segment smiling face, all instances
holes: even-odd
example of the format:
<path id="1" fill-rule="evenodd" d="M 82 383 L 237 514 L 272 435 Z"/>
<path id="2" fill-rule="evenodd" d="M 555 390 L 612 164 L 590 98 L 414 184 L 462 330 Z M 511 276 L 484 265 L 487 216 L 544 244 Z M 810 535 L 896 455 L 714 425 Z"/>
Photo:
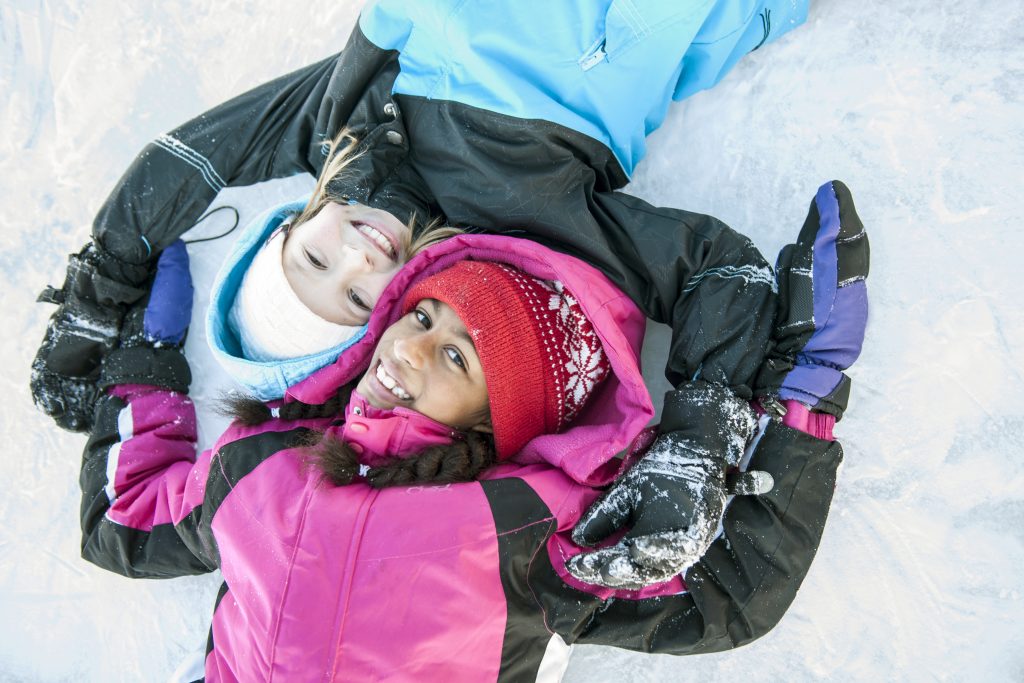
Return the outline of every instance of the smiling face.
<path id="1" fill-rule="evenodd" d="M 478 355 L 464 324 L 451 307 L 434 299 L 424 299 L 412 310 L 385 331 L 375 350 L 368 370 L 357 386 L 357 390 L 372 406 L 387 409 L 403 406 L 461 431 L 473 430 L 489 432 L 488 394 L 483 371 Z"/>
<path id="2" fill-rule="evenodd" d="M 310 220 L 290 231 L 283 249 L 283 268 L 286 278 L 301 302 L 315 314 L 337 324 L 355 326 L 365 324 L 377 299 L 405 261 L 405 246 L 410 240 L 410 229 L 390 213 L 358 204 L 348 205 L 329 202 Z"/>

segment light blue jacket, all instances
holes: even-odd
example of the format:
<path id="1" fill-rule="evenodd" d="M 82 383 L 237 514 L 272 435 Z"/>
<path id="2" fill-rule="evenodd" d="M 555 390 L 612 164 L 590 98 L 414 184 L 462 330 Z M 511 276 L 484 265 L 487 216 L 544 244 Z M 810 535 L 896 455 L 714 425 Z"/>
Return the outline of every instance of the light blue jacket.
<path id="1" fill-rule="evenodd" d="M 229 314 L 244 276 L 256 254 L 269 237 L 289 215 L 300 212 L 308 200 L 308 196 L 269 209 L 252 221 L 240 236 L 233 250 L 224 263 L 214 282 L 206 321 L 208 343 L 216 359 L 232 377 L 256 398 L 265 401 L 281 398 L 288 387 L 304 379 L 317 370 L 334 362 L 340 353 L 362 338 L 367 330 L 365 325 L 346 342 L 325 351 L 283 361 L 254 361 L 243 358 L 237 330 L 229 320 Z"/>
<path id="2" fill-rule="evenodd" d="M 810 0 L 587 0 L 583 2 L 540 0 L 493 1 L 435 0 L 431 2 L 380 0 L 361 14 L 359 27 L 370 41 L 380 48 L 398 51 L 401 68 L 392 90 L 396 93 L 457 102 L 524 119 L 539 119 L 557 123 L 601 141 L 612 150 L 628 177 L 645 153 L 645 137 L 662 123 L 670 104 L 716 84 L 743 56 L 805 22 Z"/>

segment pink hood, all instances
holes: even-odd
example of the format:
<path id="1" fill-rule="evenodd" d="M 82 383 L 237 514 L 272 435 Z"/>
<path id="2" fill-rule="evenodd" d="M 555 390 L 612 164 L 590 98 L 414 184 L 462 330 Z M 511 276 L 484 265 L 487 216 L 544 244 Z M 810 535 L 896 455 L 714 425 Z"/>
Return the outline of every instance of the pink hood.
<path id="1" fill-rule="evenodd" d="M 465 258 L 505 263 L 543 279 L 561 281 L 577 298 L 600 338 L 612 370 L 570 428 L 558 434 L 541 436 L 531 441 L 514 460 L 522 464 L 545 462 L 559 468 L 575 481 L 590 486 L 600 486 L 611 482 L 624 464 L 616 455 L 627 449 L 655 412 L 641 374 L 639 356 L 646 320 L 634 303 L 597 270 L 577 259 L 526 240 L 492 235 L 460 235 L 429 248 L 410 261 L 387 287 L 378 302 L 363 339 L 342 354 L 334 364 L 326 367 L 289 389 L 284 400 L 298 400 L 309 403 L 322 403 L 342 385 L 358 377 L 367 368 L 373 351 L 383 331 L 401 316 L 402 297 L 412 284 Z M 432 433 L 423 445 L 438 442 Z M 410 445 L 417 442 L 407 436 L 402 444 Z"/>

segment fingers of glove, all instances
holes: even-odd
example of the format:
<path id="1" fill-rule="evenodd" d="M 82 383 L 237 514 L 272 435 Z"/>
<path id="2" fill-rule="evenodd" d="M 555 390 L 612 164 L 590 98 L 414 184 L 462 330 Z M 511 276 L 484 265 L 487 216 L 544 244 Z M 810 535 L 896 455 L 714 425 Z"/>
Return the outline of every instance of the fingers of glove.
<path id="1" fill-rule="evenodd" d="M 815 323 L 822 324 L 827 320 L 840 280 L 840 262 L 837 247 L 840 242 L 853 244 L 857 235 L 864 236 L 863 228 L 852 207 L 852 199 L 847 188 L 836 180 L 819 187 L 795 244 L 789 244 L 782 249 L 777 260 L 780 310 L 778 330 L 786 340 L 801 339 L 805 342 L 815 327 Z M 834 184 L 841 188 L 845 202 L 851 210 L 850 228 L 844 231 Z M 799 350 L 802 344 L 791 349 Z"/>
<path id="2" fill-rule="evenodd" d="M 838 213 L 841 226 L 838 238 L 839 243 L 847 242 L 866 234 L 864 225 L 857 213 L 851 191 L 844 183 L 838 180 L 832 180 L 830 184 L 838 206 Z M 863 268 L 863 275 L 868 275 L 867 262 Z"/>
<path id="3" fill-rule="evenodd" d="M 30 387 L 35 405 L 46 414 L 51 417 L 60 428 L 73 432 L 85 432 L 91 429 L 95 403 L 99 393 L 94 381 L 78 381 L 33 367 L 30 382 Z"/>
<path id="4" fill-rule="evenodd" d="M 114 307 L 133 303 L 141 298 L 146 291 L 136 286 L 146 277 L 147 267 L 143 265 L 134 265 L 125 263 L 94 245 L 90 244 L 79 253 L 70 257 L 64 289 L 66 293 L 101 305 Z"/>
<path id="5" fill-rule="evenodd" d="M 627 542 L 630 558 L 635 564 L 646 569 L 672 575 L 680 573 L 702 556 L 707 546 L 702 538 L 697 537 L 688 530 L 673 530 L 634 538 Z"/>
<path id="6" fill-rule="evenodd" d="M 809 244 L 790 244 L 785 246 L 780 253 L 777 263 L 778 303 L 776 318 L 775 341 L 780 351 L 790 356 L 799 351 L 814 332 L 814 292 L 813 288 L 811 252 L 813 241 Z M 817 208 L 812 204 L 811 211 L 807 220 L 817 225 Z"/>
<path id="7" fill-rule="evenodd" d="M 612 547 L 579 555 L 570 559 L 566 566 L 569 572 L 580 581 L 615 589 L 639 590 L 647 586 L 669 580 L 679 572 L 672 571 L 666 572 L 641 566 L 633 562 L 625 545 L 620 543 Z"/>
<path id="8" fill-rule="evenodd" d="M 622 540 L 628 543 L 638 539 L 687 528 L 698 518 L 700 509 L 706 506 L 703 497 L 705 492 L 702 481 L 694 482 L 676 479 L 658 479 L 648 482 L 641 494 L 637 496 L 632 513 L 632 525 Z"/>
<path id="9" fill-rule="evenodd" d="M 630 521 L 635 507 L 636 491 L 631 478 L 625 477 L 618 482 L 589 508 L 572 530 L 572 541 L 578 545 L 591 546 L 603 539 Z"/>
<path id="10" fill-rule="evenodd" d="M 760 495 L 770 492 L 774 486 L 774 479 L 770 473 L 758 470 L 750 470 L 742 472 L 731 472 L 727 474 L 726 483 L 726 490 L 729 495 Z"/>
<path id="11" fill-rule="evenodd" d="M 191 319 L 192 310 L 193 288 L 189 267 L 189 259 L 184 242 L 179 239 L 167 247 L 161 254 L 148 303 L 145 310 L 144 329 L 146 339 L 155 342 L 165 342 L 177 344 L 183 340 Z"/>
<path id="12" fill-rule="evenodd" d="M 725 475 L 712 478 L 698 485 L 677 490 L 638 503 L 638 522 L 622 540 L 629 550 L 631 560 L 639 566 L 658 572 L 672 574 L 679 573 L 699 559 L 717 535 L 725 498 Z"/>
<path id="13" fill-rule="evenodd" d="M 813 312 L 816 329 L 802 351 L 812 356 L 814 362 L 842 370 L 851 365 L 859 354 L 863 340 L 867 316 L 867 302 L 865 281 L 868 269 L 869 251 L 867 236 L 857 215 L 848 189 L 837 180 L 820 187 L 815 199 L 821 218 L 821 223 L 814 246 L 813 279 L 812 287 L 814 292 Z M 840 193 L 843 199 L 842 206 L 839 200 Z"/>
<path id="14" fill-rule="evenodd" d="M 103 358 L 116 344 L 120 329 L 121 315 L 117 310 L 73 299 L 59 308 L 50 318 L 44 339 L 37 353 L 35 363 L 50 372 L 71 378 L 95 378 Z"/>
<path id="15" fill-rule="evenodd" d="M 778 259 L 779 303 L 776 330 L 776 352 L 798 364 L 833 368 L 839 372 L 850 366 L 860 354 L 867 318 L 866 280 L 869 264 L 869 243 L 848 188 L 840 181 L 832 181 L 819 187 L 797 242 L 784 248 Z M 823 386 L 806 391 L 819 397 L 829 393 L 837 383 L 837 377 L 815 383 Z"/>

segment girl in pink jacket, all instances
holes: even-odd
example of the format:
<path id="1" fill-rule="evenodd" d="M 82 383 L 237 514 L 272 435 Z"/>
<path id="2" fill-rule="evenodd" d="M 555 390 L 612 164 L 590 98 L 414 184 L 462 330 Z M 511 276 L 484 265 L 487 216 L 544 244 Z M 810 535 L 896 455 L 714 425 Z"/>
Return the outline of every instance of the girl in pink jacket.
<path id="1" fill-rule="evenodd" d="M 332 364 L 291 389 L 283 401 L 234 423 L 210 450 L 195 457 L 195 409 L 183 391 L 188 368 L 174 351 L 125 344 L 105 372 L 112 387 L 100 404 L 81 470 L 84 558 L 131 577 L 169 577 L 220 570 L 225 581 L 217 598 L 204 666 L 205 681 L 318 680 L 465 681 L 556 679 L 566 666 L 568 645 L 578 642 L 678 654 L 718 651 L 747 643 L 771 629 L 790 604 L 812 560 L 825 522 L 842 448 L 829 438 L 827 426 L 803 410 L 804 431 L 765 419 L 749 465 L 775 478 L 770 493 L 733 499 L 725 515 L 723 534 L 686 574 L 638 591 L 615 590 L 580 582 L 565 567 L 583 549 L 570 538 L 571 529 L 600 494 L 652 442 L 652 405 L 637 363 L 645 320 L 638 308 L 597 270 L 569 256 L 514 238 L 464 235 L 434 246 L 408 264 L 382 294 L 364 338 Z M 735 424 L 703 424 L 707 434 L 754 433 L 753 413 L 738 401 L 727 413 Z M 685 408 L 699 400 L 667 405 L 662 430 L 693 422 Z"/>

